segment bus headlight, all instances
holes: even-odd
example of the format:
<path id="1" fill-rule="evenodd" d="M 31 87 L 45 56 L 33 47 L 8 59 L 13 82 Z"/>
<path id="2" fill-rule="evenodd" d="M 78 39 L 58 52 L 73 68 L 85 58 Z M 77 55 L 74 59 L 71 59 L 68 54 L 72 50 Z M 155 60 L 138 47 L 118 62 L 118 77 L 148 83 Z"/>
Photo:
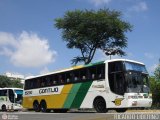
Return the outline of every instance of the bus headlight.
<path id="1" fill-rule="evenodd" d="M 152 98 L 152 94 L 149 94 L 149 98 Z"/>

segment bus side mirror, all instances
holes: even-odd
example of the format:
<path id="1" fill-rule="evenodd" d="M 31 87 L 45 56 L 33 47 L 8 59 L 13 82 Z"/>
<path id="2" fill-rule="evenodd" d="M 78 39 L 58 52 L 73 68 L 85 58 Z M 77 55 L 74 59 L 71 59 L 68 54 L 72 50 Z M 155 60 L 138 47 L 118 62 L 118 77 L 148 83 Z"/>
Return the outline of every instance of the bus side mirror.
<path id="1" fill-rule="evenodd" d="M 17 98 L 17 94 L 15 94 L 15 98 Z"/>

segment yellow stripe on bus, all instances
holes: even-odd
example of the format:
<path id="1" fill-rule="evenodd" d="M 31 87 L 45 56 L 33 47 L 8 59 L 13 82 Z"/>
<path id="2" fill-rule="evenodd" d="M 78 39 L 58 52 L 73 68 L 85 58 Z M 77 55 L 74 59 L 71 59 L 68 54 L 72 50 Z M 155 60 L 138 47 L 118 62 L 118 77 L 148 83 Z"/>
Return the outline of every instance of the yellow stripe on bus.
<path id="1" fill-rule="evenodd" d="M 54 95 L 52 96 L 53 98 L 52 97 L 53 101 L 53 104 L 47 107 L 50 108 L 62 108 L 65 101 L 71 89 L 73 84 L 68 84 L 67 86 L 66 84 L 62 90 L 61 94 Z M 48 103 L 52 103 L 52 102 L 50 102 Z"/>
<path id="2" fill-rule="evenodd" d="M 40 96 L 36 96 L 24 97 L 23 100 L 23 107 L 32 109 L 33 107 L 33 103 L 36 99 L 40 104 L 41 100 L 45 100 L 47 105 L 47 108 L 62 108 L 65 101 L 73 85 L 74 84 L 67 84 L 69 85 L 64 85 L 64 86 L 61 93 L 60 94 L 48 95 Z"/>
<path id="3" fill-rule="evenodd" d="M 78 65 L 80 66 L 74 66 L 71 68 L 76 69 L 83 68 L 85 66 L 81 65 Z"/>

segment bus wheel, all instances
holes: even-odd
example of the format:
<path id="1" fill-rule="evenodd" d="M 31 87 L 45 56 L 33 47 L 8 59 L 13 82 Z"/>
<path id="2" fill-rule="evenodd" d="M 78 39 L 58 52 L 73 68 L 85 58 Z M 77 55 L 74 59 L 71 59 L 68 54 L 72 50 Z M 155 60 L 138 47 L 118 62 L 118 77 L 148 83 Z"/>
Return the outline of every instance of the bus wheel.
<path id="1" fill-rule="evenodd" d="M 126 112 L 127 110 L 127 108 L 120 108 L 115 110 L 117 111 L 115 112 Z"/>
<path id="2" fill-rule="evenodd" d="M 44 112 L 51 112 L 49 111 L 51 110 L 47 109 L 47 105 L 45 101 L 44 100 L 40 102 L 42 103 L 40 104 L 41 106 L 41 111 Z"/>
<path id="3" fill-rule="evenodd" d="M 38 102 L 39 101 L 34 101 L 33 106 L 34 111 L 36 112 L 40 112 L 40 106 Z"/>
<path id="4" fill-rule="evenodd" d="M 2 109 L 1 107 L 2 111 L 6 111 L 7 109 L 6 110 L 6 105 L 2 105 Z"/>
<path id="5" fill-rule="evenodd" d="M 98 97 L 94 100 L 93 104 L 95 109 L 98 113 L 106 113 L 107 111 L 106 107 L 106 103 L 104 99 L 102 97 Z"/>

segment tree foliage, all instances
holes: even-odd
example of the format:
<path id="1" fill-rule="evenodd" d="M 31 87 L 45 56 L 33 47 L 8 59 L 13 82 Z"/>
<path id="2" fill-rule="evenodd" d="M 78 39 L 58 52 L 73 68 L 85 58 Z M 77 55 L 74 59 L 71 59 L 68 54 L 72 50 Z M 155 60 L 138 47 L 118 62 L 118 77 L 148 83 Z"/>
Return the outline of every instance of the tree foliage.
<path id="1" fill-rule="evenodd" d="M 2 88 L 7 87 L 11 85 L 11 81 L 8 77 L 1 75 L 0 76 L 0 88 Z"/>
<path id="2" fill-rule="evenodd" d="M 150 77 L 150 85 L 152 94 L 153 104 L 152 104 L 154 108 L 160 108 L 160 65 L 158 65 L 155 70 L 154 72 L 154 76 L 152 77 Z"/>
<path id="3" fill-rule="evenodd" d="M 0 88 L 9 87 L 11 87 L 22 88 L 23 86 L 20 80 L 20 79 L 15 80 L 11 80 L 9 77 L 2 75 L 0 75 Z"/>
<path id="4" fill-rule="evenodd" d="M 58 29 L 62 29 L 62 36 L 63 40 L 67 43 L 67 47 L 71 49 L 75 48 L 80 50 L 81 54 L 81 56 L 77 56 L 71 61 L 74 63 L 83 62 L 86 64 L 90 63 L 93 58 L 95 53 L 97 49 L 100 49 L 104 51 L 106 55 L 113 55 L 117 54 L 122 56 L 126 54 L 125 53 L 122 49 L 126 47 L 127 45 L 127 38 L 125 34 L 126 32 L 131 31 L 132 26 L 127 22 L 123 21 L 121 18 L 121 12 L 113 10 L 114 11 L 112 11 L 108 9 L 99 9 L 98 11 L 90 10 L 80 10 L 70 11 L 66 12 L 64 16 L 60 18 L 55 19 L 55 25 Z"/>
<path id="5" fill-rule="evenodd" d="M 156 78 L 157 81 L 160 81 L 160 63 L 156 68 L 154 72 L 154 74 Z"/>
<path id="6" fill-rule="evenodd" d="M 22 84 L 20 79 L 15 79 L 17 80 L 12 80 L 12 84 L 11 87 L 22 88 L 23 88 L 23 84 Z"/>

